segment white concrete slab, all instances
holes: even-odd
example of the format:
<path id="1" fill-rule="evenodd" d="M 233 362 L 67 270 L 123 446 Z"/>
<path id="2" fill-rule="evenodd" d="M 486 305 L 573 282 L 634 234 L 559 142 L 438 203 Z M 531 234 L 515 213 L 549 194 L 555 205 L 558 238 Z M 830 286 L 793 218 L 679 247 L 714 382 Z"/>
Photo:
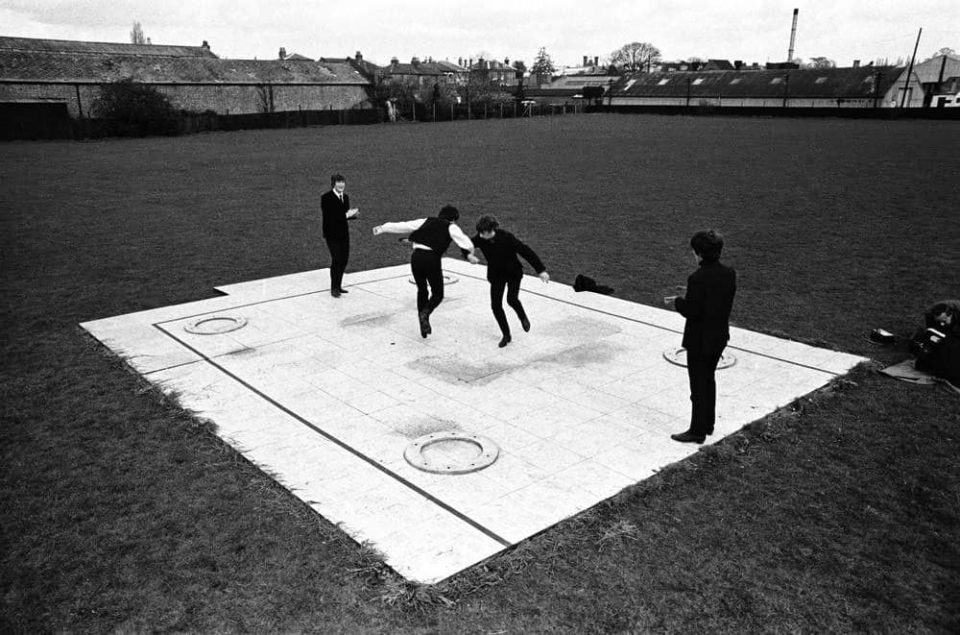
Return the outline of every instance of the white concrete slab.
<path id="1" fill-rule="evenodd" d="M 165 391 L 177 394 L 183 406 L 212 421 L 223 439 L 358 541 L 371 541 L 399 574 L 422 583 L 435 583 L 603 500 L 698 450 L 669 440 L 669 433 L 685 430 L 690 408 L 685 368 L 666 362 L 662 352 L 679 347 L 683 319 L 676 313 L 607 296 L 574 292 L 570 286 L 527 278 L 521 296 L 534 328 L 525 334 L 508 308 L 514 341 L 498 349 L 499 331 L 489 309 L 485 268 L 447 258 L 444 270 L 457 281 L 446 286 L 446 299 L 432 319 L 434 333 L 427 339 L 420 338 L 415 309 L 415 292 L 407 265 L 350 274 L 345 279 L 349 293 L 338 299 L 330 297 L 327 269 L 219 287 L 223 297 L 83 323 L 83 327 Z M 861 358 L 734 328 L 730 348 L 737 364 L 718 372 L 718 419 L 712 443 L 850 370 Z M 444 430 L 484 436 L 499 445 L 499 459 L 479 472 L 453 475 L 424 472 L 405 462 L 404 450 L 413 439 Z M 244 327 L 218 334 L 189 333 L 186 325 L 215 316 L 246 319 Z"/>

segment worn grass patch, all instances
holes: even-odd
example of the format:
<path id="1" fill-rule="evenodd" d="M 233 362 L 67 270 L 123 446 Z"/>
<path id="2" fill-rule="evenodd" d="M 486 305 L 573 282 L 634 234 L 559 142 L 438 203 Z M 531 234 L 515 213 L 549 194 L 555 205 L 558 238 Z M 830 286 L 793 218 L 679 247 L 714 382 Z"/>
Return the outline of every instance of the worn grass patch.
<path id="1" fill-rule="evenodd" d="M 186 138 L 4 144 L 0 164 L 0 278 L 2 325 L 0 380 L 0 627 L 7 632 L 267 632 L 424 632 L 809 631 L 954 632 L 960 630 L 960 521 L 959 408 L 957 397 L 940 387 L 916 387 L 876 374 L 875 367 L 905 358 L 904 346 L 874 347 L 863 338 L 875 326 L 908 336 L 926 305 L 960 289 L 954 245 L 960 243 L 951 175 L 960 173 L 956 122 L 803 120 L 593 115 L 522 120 L 204 134 Z M 366 238 L 372 224 L 431 213 L 447 202 L 458 205 L 467 223 L 487 212 L 538 250 L 554 278 L 567 284 L 584 272 L 629 300 L 653 304 L 690 272 L 688 236 L 703 226 L 716 226 L 727 234 L 726 259 L 741 272 L 734 324 L 870 357 L 878 361 L 614 497 L 441 584 L 423 588 L 398 578 L 369 546 L 354 543 L 215 437 L 207 426 L 145 383 L 80 331 L 79 322 L 214 296 L 213 286 L 327 266 L 319 230 L 318 199 L 333 171 L 342 171 L 361 213 L 350 269 L 366 269 L 402 263 L 402 254 Z"/>

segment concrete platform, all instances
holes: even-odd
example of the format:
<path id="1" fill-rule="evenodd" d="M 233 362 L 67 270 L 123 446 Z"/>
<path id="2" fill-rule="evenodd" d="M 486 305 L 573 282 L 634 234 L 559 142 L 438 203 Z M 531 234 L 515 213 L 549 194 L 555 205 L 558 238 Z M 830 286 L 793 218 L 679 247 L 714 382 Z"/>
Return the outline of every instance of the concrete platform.
<path id="1" fill-rule="evenodd" d="M 591 293 L 577 293 L 569 286 L 527 276 L 520 295 L 534 327 L 524 334 L 509 307 L 514 342 L 498 349 L 499 331 L 489 309 L 485 267 L 445 258 L 446 300 L 432 317 L 433 335 L 422 340 L 416 318 L 414 289 L 407 264 L 346 275 L 346 296 L 331 298 L 327 269 L 221 287 L 222 297 L 88 322 L 81 325 L 155 385 L 178 396 L 182 405 L 214 423 L 220 437 L 357 541 L 371 541 L 396 571 L 411 580 L 434 584 L 607 498 L 698 450 L 699 446 L 672 442 L 668 434 L 686 430 L 690 406 L 685 368 L 664 359 L 679 347 L 683 318 L 674 312 Z M 718 373 L 718 423 L 712 443 L 852 369 L 862 358 L 734 328 L 728 352 L 735 363 Z M 413 465 L 403 455 L 412 441 L 437 432 L 476 436 L 496 444 L 497 457 L 488 467 L 464 473 L 435 473 Z M 470 463 L 475 445 L 446 443 L 430 447 L 430 463 Z"/>

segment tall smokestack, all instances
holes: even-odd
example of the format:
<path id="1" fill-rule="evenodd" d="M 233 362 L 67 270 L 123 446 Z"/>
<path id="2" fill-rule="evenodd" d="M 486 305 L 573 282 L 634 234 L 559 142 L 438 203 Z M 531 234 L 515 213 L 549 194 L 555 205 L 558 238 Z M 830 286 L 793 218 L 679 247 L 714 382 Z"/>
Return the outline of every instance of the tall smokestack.
<path id="1" fill-rule="evenodd" d="M 799 8 L 794 8 L 793 15 L 791 34 L 790 39 L 790 43 L 788 53 L 787 62 L 792 62 L 794 51 L 795 40 Z"/>

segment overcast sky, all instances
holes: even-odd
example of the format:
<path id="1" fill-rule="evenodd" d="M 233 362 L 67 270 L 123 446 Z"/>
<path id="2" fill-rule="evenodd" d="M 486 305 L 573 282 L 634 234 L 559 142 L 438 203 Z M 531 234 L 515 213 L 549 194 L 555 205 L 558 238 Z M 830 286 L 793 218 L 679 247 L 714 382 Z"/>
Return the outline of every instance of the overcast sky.
<path id="1" fill-rule="evenodd" d="M 388 2 L 383 0 L 347 0 L 339 2 L 299 0 L 0 0 L 0 35 L 128 43 L 133 22 L 138 21 L 153 44 L 196 45 L 208 40 L 213 52 L 224 58 L 273 59 L 280 48 L 312 58 L 349 56 L 360 50 L 367 60 L 386 65 L 394 56 L 407 63 L 413 56 L 449 59 L 487 57 L 533 62 L 540 47 L 544 47 L 557 66 L 581 64 L 583 56 L 606 58 L 621 45 L 635 41 L 648 42 L 660 49 L 664 59 L 713 58 L 751 62 L 786 61 L 794 8 L 799 9 L 794 58 L 829 57 L 843 67 L 855 60 L 910 59 L 919 28 L 923 28 L 917 59 L 925 59 L 944 46 L 960 51 L 960 0 L 592 0 L 537 2 L 506 0 L 414 0 Z"/>

